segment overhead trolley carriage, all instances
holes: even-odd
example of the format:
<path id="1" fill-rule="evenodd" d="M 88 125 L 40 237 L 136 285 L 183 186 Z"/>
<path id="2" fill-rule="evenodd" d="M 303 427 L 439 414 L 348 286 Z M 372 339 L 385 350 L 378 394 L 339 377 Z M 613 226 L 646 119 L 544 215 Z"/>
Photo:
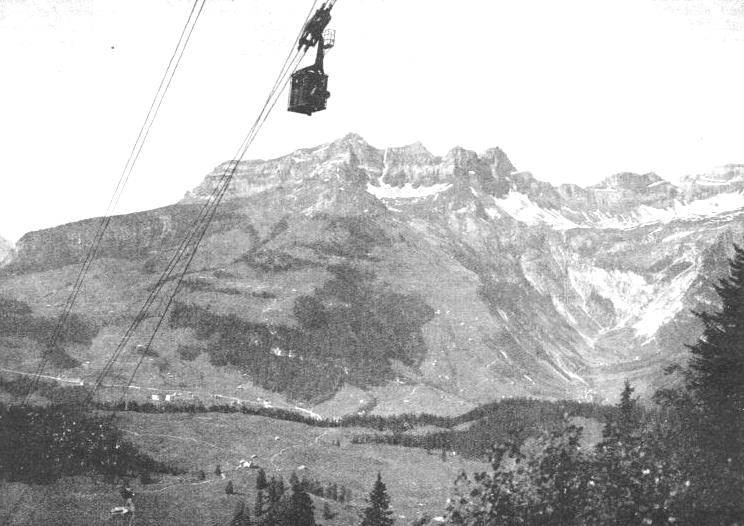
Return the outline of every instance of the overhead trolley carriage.
<path id="1" fill-rule="evenodd" d="M 332 3 L 322 5 L 306 25 L 298 45 L 298 50 L 311 48 L 317 46 L 316 59 L 313 65 L 300 69 L 292 74 L 288 111 L 310 115 L 315 112 L 325 110 L 330 93 L 328 89 L 328 76 L 324 73 L 323 63 L 325 52 L 335 45 L 335 31 L 325 29 L 331 18 L 330 12 Z"/>

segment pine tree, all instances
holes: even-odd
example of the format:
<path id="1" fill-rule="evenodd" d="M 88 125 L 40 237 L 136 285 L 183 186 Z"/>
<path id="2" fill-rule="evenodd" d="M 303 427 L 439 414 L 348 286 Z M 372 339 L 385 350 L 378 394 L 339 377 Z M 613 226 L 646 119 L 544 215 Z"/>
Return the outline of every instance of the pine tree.
<path id="1" fill-rule="evenodd" d="M 329 498 L 333 500 L 338 500 L 338 488 L 336 483 L 331 483 L 327 488 L 325 493 L 326 493 L 327 498 Z"/>
<path id="2" fill-rule="evenodd" d="M 635 390 L 626 379 L 618 407 L 618 418 L 607 422 L 604 428 L 603 433 L 604 438 L 617 440 L 626 439 L 635 432 L 637 432 L 640 424 L 639 417 L 639 412 L 637 399 L 633 398 L 632 394 Z"/>
<path id="3" fill-rule="evenodd" d="M 274 478 L 272 477 L 268 485 L 268 496 L 269 506 L 273 505 L 277 503 L 282 496 L 278 494 L 276 482 Z"/>
<path id="4" fill-rule="evenodd" d="M 632 394 L 635 390 L 630 384 L 628 380 L 626 379 L 623 390 L 621 394 L 621 398 L 619 406 L 620 412 L 621 422 L 625 424 L 632 424 L 636 413 L 636 400 L 632 398 Z"/>
<path id="5" fill-rule="evenodd" d="M 249 511 L 244 502 L 241 502 L 236 505 L 236 508 L 229 526 L 251 526 L 251 522 L 250 515 Z"/>
<path id="6" fill-rule="evenodd" d="M 260 491 L 267 489 L 268 485 L 265 472 L 262 467 L 258 472 L 256 482 L 256 489 Z"/>
<path id="7" fill-rule="evenodd" d="M 225 489 L 225 493 L 228 495 L 232 495 L 235 493 L 234 489 L 234 485 L 232 480 L 229 480 L 226 485 Z"/>
<path id="8" fill-rule="evenodd" d="M 675 469 L 659 456 L 656 437 L 642 428 L 637 399 L 632 398 L 633 389 L 627 380 L 618 405 L 618 415 L 606 423 L 603 433 L 604 440 L 596 446 L 595 470 L 592 488 L 596 489 L 592 509 L 596 519 L 601 523 L 616 524 L 657 524 L 665 524 L 672 517 L 668 504 L 676 494 L 680 494 L 684 489 L 679 483 Z"/>
<path id="9" fill-rule="evenodd" d="M 721 309 L 715 313 L 695 312 L 696 316 L 703 322 L 703 334 L 694 345 L 689 346 L 692 353 L 687 376 L 687 386 L 703 409 L 705 418 L 704 429 L 708 429 L 708 447 L 714 448 L 725 457 L 738 456 L 741 462 L 744 452 L 744 249 L 734 245 L 734 257 L 729 260 L 729 277 L 720 280 L 715 289 L 721 301 Z"/>
<path id="10" fill-rule="evenodd" d="M 282 496 L 283 496 L 285 492 L 285 486 L 284 481 L 281 475 L 278 475 L 276 485 L 277 483 L 277 491 L 281 497 Z"/>
<path id="11" fill-rule="evenodd" d="M 256 496 L 254 507 L 254 514 L 256 519 L 260 519 L 264 513 L 264 496 L 262 490 L 258 490 Z"/>
<path id="12" fill-rule="evenodd" d="M 283 479 L 279 476 L 279 478 L 272 476 L 269 482 L 268 487 L 268 493 L 269 501 L 273 504 L 278 503 L 285 491 Z"/>
<path id="13" fill-rule="evenodd" d="M 314 515 L 314 507 L 311 498 L 300 484 L 295 484 L 292 489 L 292 494 L 284 511 L 282 523 L 288 526 L 316 526 Z"/>
<path id="14" fill-rule="evenodd" d="M 387 493 L 386 487 L 381 478 L 381 474 L 378 472 L 377 478 L 369 497 L 369 505 L 364 511 L 361 526 L 392 526 L 394 522 L 390 508 L 390 499 Z"/>
<path id="15" fill-rule="evenodd" d="M 684 434 L 689 438 L 681 449 L 686 453 L 690 477 L 697 480 L 697 517 L 710 519 L 713 513 L 722 524 L 744 520 L 744 504 L 741 498 L 744 491 L 744 249 L 734 244 L 734 257 L 729 259 L 729 278 L 720 279 L 715 288 L 720 300 L 720 309 L 714 312 L 694 312 L 703 324 L 703 334 L 695 344 L 689 346 L 692 355 L 685 373 L 686 386 L 690 401 L 683 411 L 687 411 Z"/>

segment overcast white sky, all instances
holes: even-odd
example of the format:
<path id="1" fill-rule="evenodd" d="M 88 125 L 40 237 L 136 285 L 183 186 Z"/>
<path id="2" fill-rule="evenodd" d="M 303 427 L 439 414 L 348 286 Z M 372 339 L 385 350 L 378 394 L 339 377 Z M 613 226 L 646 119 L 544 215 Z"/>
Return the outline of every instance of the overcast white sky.
<path id="1" fill-rule="evenodd" d="M 332 95 L 328 110 L 310 117 L 284 112 L 284 96 L 247 158 L 267 158 L 324 142 L 354 130 L 378 148 L 421 141 L 437 155 L 457 145 L 478 151 L 500 145 L 518 167 L 548 181 L 588 185 L 618 171 L 655 171 L 669 180 L 731 162 L 744 162 L 744 2 L 737 0 L 337 0 L 332 25 L 337 31 L 337 46 L 326 61 Z M 25 232 L 103 213 L 191 6 L 193 0 L 0 0 L 0 235 L 15 241 Z M 256 116 L 312 0 L 209 0 L 118 210 L 123 212 L 150 208 L 175 202 L 217 164 L 231 156 Z"/>

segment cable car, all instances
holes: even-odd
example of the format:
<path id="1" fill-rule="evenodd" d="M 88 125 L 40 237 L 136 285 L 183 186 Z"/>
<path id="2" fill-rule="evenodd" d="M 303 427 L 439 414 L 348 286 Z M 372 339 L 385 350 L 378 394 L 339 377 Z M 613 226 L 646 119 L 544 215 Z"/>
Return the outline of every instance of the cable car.
<path id="1" fill-rule="evenodd" d="M 330 11 L 334 2 L 330 2 L 321 6 L 305 27 L 298 45 L 298 50 L 311 48 L 317 45 L 316 59 L 313 65 L 300 69 L 292 74 L 291 81 L 288 111 L 303 114 L 310 116 L 315 112 L 325 110 L 330 93 L 327 88 L 328 84 L 328 76 L 324 73 L 323 63 L 325 52 L 335 45 L 335 31 L 325 29 L 331 18 Z"/>

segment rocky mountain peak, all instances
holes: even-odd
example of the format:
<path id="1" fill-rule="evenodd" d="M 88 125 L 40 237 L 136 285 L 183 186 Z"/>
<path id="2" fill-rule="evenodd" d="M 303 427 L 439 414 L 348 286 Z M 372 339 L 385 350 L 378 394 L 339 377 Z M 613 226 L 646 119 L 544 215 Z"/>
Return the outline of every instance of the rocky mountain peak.
<path id="1" fill-rule="evenodd" d="M 615 189 L 626 190 L 640 193 L 645 192 L 650 186 L 659 186 L 665 184 L 671 184 L 664 180 L 656 174 L 652 172 L 644 174 L 640 174 L 629 172 L 617 173 L 606 178 L 597 185 L 592 188 Z"/>
<path id="2" fill-rule="evenodd" d="M 744 164 L 727 164 L 715 168 L 709 172 L 687 176 L 682 179 L 681 185 L 684 189 L 688 199 L 698 199 L 721 193 L 739 192 L 744 190 Z"/>
<path id="3" fill-rule="evenodd" d="M 447 152 L 443 160 L 446 163 L 452 163 L 457 166 L 465 166 L 479 160 L 477 153 L 459 146 L 456 146 Z"/>
<path id="4" fill-rule="evenodd" d="M 480 155 L 481 158 L 489 162 L 494 166 L 494 170 L 496 174 L 504 176 L 508 175 L 517 171 L 517 168 L 515 167 L 502 149 L 498 147 L 493 147 L 488 149 Z"/>
<path id="5" fill-rule="evenodd" d="M 390 147 L 385 150 L 385 160 L 386 164 L 397 163 L 409 163 L 413 162 L 426 163 L 432 163 L 436 158 L 421 142 L 416 142 L 408 145 L 397 147 Z"/>
<path id="6" fill-rule="evenodd" d="M 396 208 L 434 199 L 444 208 L 455 210 L 467 206 L 508 207 L 508 215 L 528 223 L 543 222 L 559 229 L 602 225 L 607 228 L 628 227 L 651 222 L 666 221 L 678 216 L 680 206 L 689 211 L 690 217 L 698 217 L 708 205 L 701 200 L 714 197 L 725 202 L 712 208 L 714 213 L 728 213 L 738 207 L 738 193 L 744 191 L 744 164 L 725 165 L 709 173 L 686 178 L 678 187 L 654 173 L 620 172 L 593 186 L 561 185 L 557 187 L 536 178 L 529 172 L 518 171 L 502 149 L 493 146 L 480 154 L 457 145 L 442 156 L 433 155 L 421 142 L 382 149 L 373 147 L 357 133 L 349 133 L 339 139 L 310 148 L 302 149 L 275 159 L 240 162 L 226 197 L 247 197 L 280 187 L 303 193 L 309 188 L 321 191 L 363 193 L 383 201 L 397 200 Z M 222 163 L 182 202 L 196 202 L 208 196 L 231 163 Z M 507 201 L 493 203 L 492 199 Z"/>

